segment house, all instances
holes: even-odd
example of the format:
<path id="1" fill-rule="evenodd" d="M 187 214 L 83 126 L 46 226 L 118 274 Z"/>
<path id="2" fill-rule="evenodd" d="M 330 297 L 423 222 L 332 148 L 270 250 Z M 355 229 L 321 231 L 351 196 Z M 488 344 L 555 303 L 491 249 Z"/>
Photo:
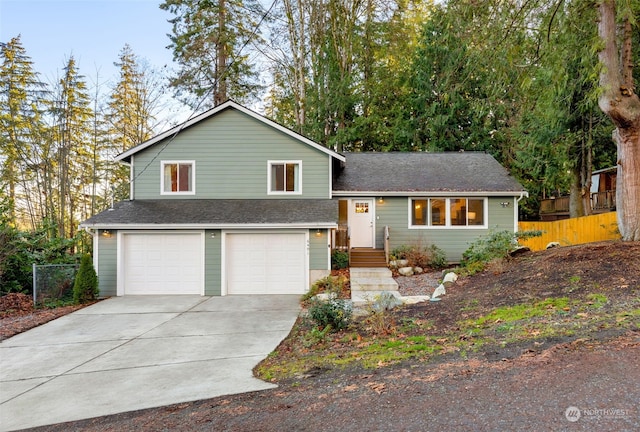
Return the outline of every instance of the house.
<path id="1" fill-rule="evenodd" d="M 336 153 L 230 100 L 117 156 L 116 160 L 131 166 L 130 198 L 83 222 L 81 226 L 93 233 L 94 259 L 102 296 L 152 294 L 196 294 L 207 295 L 304 293 L 314 281 L 330 273 L 332 249 L 338 248 L 341 229 L 350 248 L 379 249 L 420 242 L 441 246 L 451 261 L 457 261 L 470 242 L 492 229 L 517 230 L 518 200 L 527 194 L 496 160 L 484 153 Z"/>
<path id="2" fill-rule="evenodd" d="M 591 213 L 596 214 L 616 211 L 616 189 L 617 167 L 613 167 L 597 170 L 592 172 L 589 200 L 591 207 Z M 570 197 L 566 195 L 542 199 L 539 213 L 541 221 L 550 221 L 566 219 L 570 218 Z"/>

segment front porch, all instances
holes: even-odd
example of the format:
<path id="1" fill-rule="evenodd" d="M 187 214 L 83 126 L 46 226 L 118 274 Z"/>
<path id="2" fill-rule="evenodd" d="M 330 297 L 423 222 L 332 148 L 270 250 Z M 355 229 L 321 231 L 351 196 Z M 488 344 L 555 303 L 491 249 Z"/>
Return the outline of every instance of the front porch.
<path id="1" fill-rule="evenodd" d="M 390 231 L 388 226 L 384 226 L 384 248 L 380 249 L 368 247 L 351 247 L 350 237 L 348 228 L 344 226 L 331 230 L 331 251 L 343 251 L 349 253 L 349 266 L 359 268 L 380 268 L 387 267 L 389 260 L 389 235 Z"/>

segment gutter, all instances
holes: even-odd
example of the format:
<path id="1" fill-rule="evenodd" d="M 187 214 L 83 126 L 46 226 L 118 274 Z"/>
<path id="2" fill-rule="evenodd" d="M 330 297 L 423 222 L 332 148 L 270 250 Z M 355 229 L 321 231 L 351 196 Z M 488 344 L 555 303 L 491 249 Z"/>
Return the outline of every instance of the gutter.
<path id="1" fill-rule="evenodd" d="M 204 229 L 299 229 L 328 229 L 337 228 L 338 224 L 334 222 L 321 222 L 315 223 L 311 222 L 309 223 L 292 223 L 288 224 L 282 223 L 260 224 L 256 223 L 250 224 L 212 224 L 208 223 L 178 224 L 157 224 L 133 223 L 129 224 L 117 223 L 106 223 L 87 225 L 81 225 L 85 230 L 90 229 L 127 230 L 156 230 L 195 229 L 199 230 Z"/>
<path id="2" fill-rule="evenodd" d="M 381 196 L 392 197 L 492 197 L 517 196 L 518 191 L 332 191 L 332 197 L 377 197 Z M 527 191 L 521 191 L 519 200 L 528 195 Z"/>

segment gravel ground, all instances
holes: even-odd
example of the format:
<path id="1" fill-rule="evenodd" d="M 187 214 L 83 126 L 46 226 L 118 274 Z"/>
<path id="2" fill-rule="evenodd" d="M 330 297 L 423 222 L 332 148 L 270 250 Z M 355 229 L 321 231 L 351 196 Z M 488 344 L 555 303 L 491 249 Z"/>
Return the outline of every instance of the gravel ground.
<path id="1" fill-rule="evenodd" d="M 436 287 L 439 285 L 443 275 L 442 271 L 436 271 L 434 272 L 426 272 L 419 275 L 408 276 L 396 276 L 395 279 L 399 286 L 398 291 L 403 296 L 410 296 L 431 295 Z"/>

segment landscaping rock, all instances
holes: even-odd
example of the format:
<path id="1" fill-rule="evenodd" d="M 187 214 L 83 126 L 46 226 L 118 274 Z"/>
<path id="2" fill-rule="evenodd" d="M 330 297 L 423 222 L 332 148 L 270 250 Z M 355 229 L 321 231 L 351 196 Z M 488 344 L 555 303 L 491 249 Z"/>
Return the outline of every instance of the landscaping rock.
<path id="1" fill-rule="evenodd" d="M 412 267 L 402 267 L 398 269 L 398 273 L 403 276 L 411 276 L 415 273 L 414 272 Z"/>
<path id="2" fill-rule="evenodd" d="M 424 271 L 424 269 L 420 267 L 414 267 L 413 270 L 414 274 L 422 274 Z"/>
<path id="3" fill-rule="evenodd" d="M 561 246 L 559 242 L 551 242 L 546 245 L 545 249 L 549 249 Z"/>
<path id="4" fill-rule="evenodd" d="M 509 253 L 509 255 L 513 257 L 517 256 L 526 252 L 530 252 L 530 248 L 526 246 L 522 246 L 518 247 Z"/>
<path id="5" fill-rule="evenodd" d="M 325 301 L 332 300 L 338 297 L 336 293 L 332 293 L 322 292 L 324 293 L 320 293 L 315 296 L 318 300 Z"/>
<path id="6" fill-rule="evenodd" d="M 373 309 L 379 311 L 390 310 L 394 308 L 403 304 L 402 300 L 392 293 L 387 291 L 385 291 L 376 296 L 373 305 Z"/>
<path id="7" fill-rule="evenodd" d="M 402 260 L 393 260 L 389 262 L 389 266 L 393 268 L 400 268 L 405 267 L 408 265 L 408 261 L 404 259 L 400 259 Z"/>
<path id="8" fill-rule="evenodd" d="M 457 281 L 458 277 L 454 272 L 450 272 L 446 274 L 443 279 L 443 285 L 446 287 L 450 286 L 451 284 Z"/>
<path id="9" fill-rule="evenodd" d="M 442 284 L 440 284 L 434 291 L 434 292 L 431 296 L 431 300 L 435 299 L 441 296 L 446 294 L 446 290 L 444 285 Z"/>

